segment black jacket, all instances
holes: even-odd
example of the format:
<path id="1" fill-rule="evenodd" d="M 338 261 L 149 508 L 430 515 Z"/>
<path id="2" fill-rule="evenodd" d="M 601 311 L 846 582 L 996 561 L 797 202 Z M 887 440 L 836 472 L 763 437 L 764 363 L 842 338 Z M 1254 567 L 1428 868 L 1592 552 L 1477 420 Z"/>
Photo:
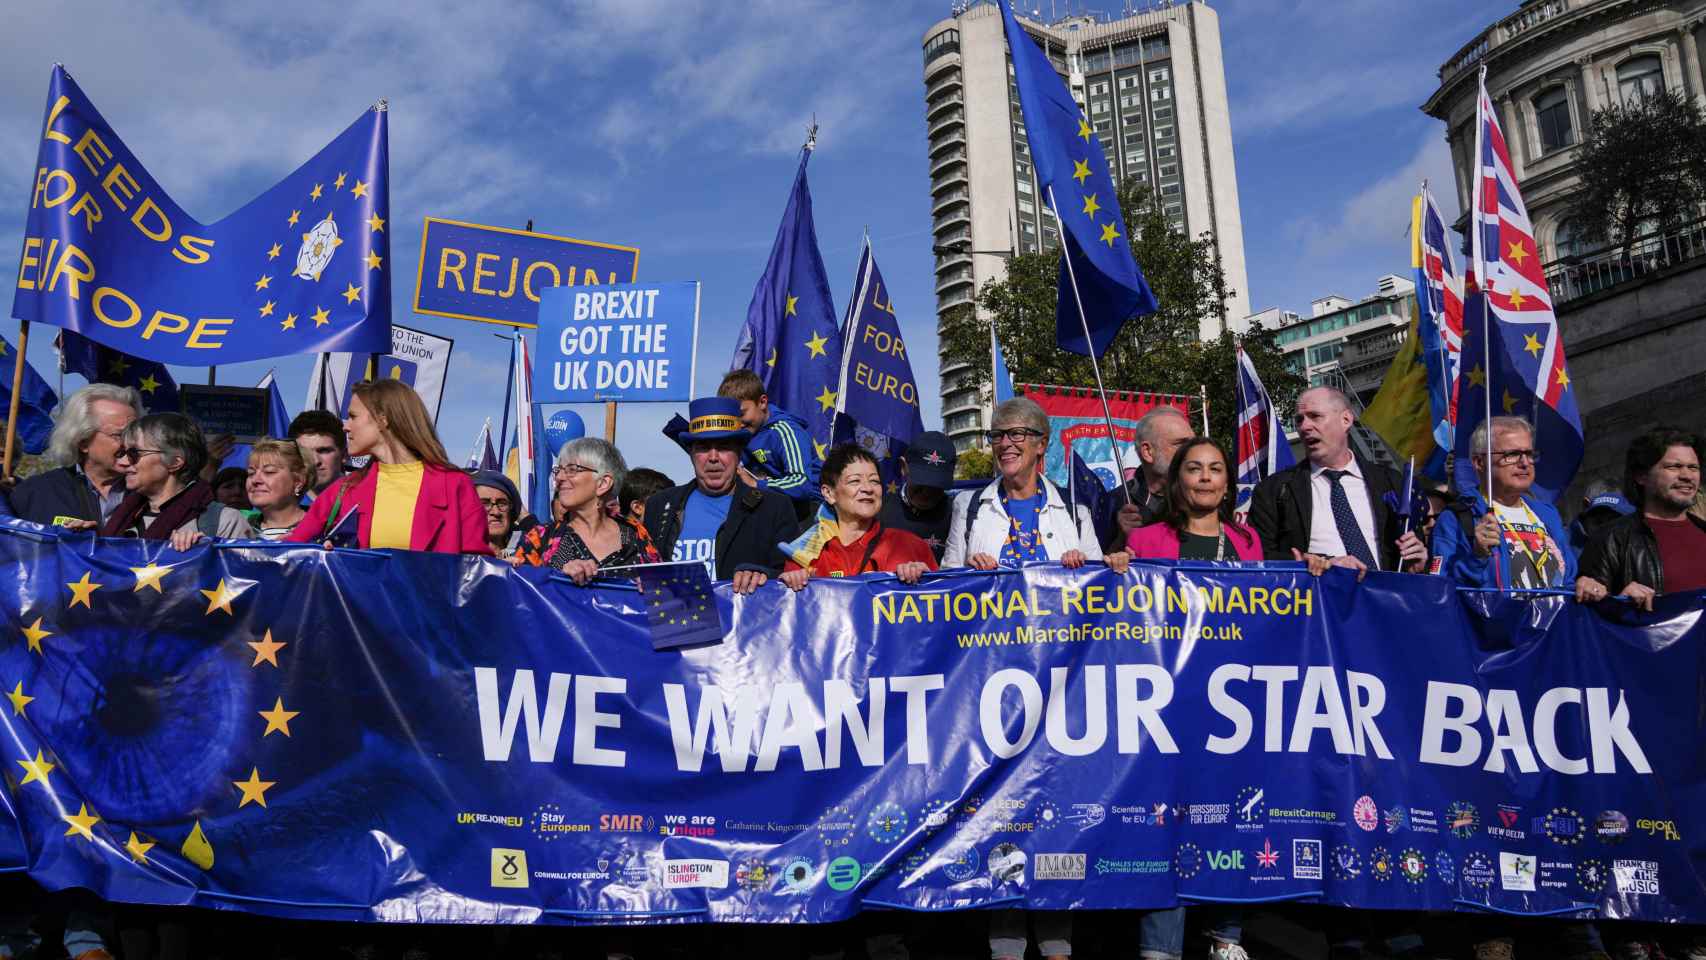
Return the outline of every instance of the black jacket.
<path id="1" fill-rule="evenodd" d="M 800 527 L 792 500 L 782 493 L 759 489 L 740 482 L 734 494 L 728 516 L 718 532 L 715 545 L 716 579 L 726 580 L 739 570 L 758 570 L 773 577 L 779 575 L 786 560 L 778 545 L 794 539 Z M 684 510 L 696 483 L 690 482 L 658 492 L 646 501 L 645 526 L 661 556 L 666 560 L 671 558 L 681 530 Z"/>
<path id="2" fill-rule="evenodd" d="M 1657 593 L 1664 593 L 1662 564 L 1656 537 L 1640 512 L 1636 512 L 1600 527 L 1592 536 L 1581 556 L 1578 574 L 1596 580 L 1614 593 L 1632 582 L 1648 586 Z M 1698 528 L 1706 531 L 1706 523 L 1690 514 L 1684 514 Z"/>
<path id="3" fill-rule="evenodd" d="M 45 525 L 53 525 L 66 519 L 102 521 L 100 505 L 89 483 L 75 467 L 61 467 L 24 479 L 12 490 L 9 497 L 13 511 L 18 518 Z"/>
<path id="4" fill-rule="evenodd" d="M 1306 459 L 1263 480 L 1252 494 L 1249 518 L 1262 543 L 1266 560 L 1293 560 L 1292 548 L 1306 554 L 1309 548 L 1312 514 L 1311 463 Z M 1357 459 L 1368 494 L 1379 543 L 1370 545 L 1378 551 L 1381 569 L 1391 571 L 1399 569 L 1399 551 L 1396 545 L 1401 524 L 1384 501 L 1384 494 L 1402 487 L 1402 476 L 1396 470 L 1368 462 L 1358 455 Z"/>

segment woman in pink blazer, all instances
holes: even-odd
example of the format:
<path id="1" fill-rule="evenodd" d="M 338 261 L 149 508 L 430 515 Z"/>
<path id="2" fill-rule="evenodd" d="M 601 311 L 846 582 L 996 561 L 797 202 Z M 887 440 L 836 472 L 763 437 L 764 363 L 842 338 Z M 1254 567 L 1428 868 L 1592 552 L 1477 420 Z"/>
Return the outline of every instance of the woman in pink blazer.
<path id="1" fill-rule="evenodd" d="M 1133 559 L 1173 559 L 1254 562 L 1264 559 L 1260 541 L 1253 529 L 1233 521 L 1232 483 L 1228 455 L 1215 441 L 1197 436 L 1175 451 L 1167 476 L 1165 513 L 1159 521 L 1130 531 L 1127 544 Z"/>
<path id="2" fill-rule="evenodd" d="M 451 465 L 419 397 L 409 385 L 393 380 L 365 381 L 354 386 L 345 425 L 350 455 L 370 455 L 370 463 L 322 492 L 304 518 L 285 539 L 294 542 L 324 541 L 340 521 L 356 510 L 356 540 L 359 547 L 492 555 L 484 512 L 469 475 Z"/>

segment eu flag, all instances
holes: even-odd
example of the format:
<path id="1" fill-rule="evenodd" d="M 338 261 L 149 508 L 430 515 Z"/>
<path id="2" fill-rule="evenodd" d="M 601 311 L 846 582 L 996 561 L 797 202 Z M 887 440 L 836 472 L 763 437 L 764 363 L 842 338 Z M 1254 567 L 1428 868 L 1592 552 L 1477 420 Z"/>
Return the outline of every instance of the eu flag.
<path id="1" fill-rule="evenodd" d="M 863 248 L 857 276 L 855 299 L 849 304 L 838 393 L 838 410 L 862 430 L 889 438 L 892 446 L 909 444 L 923 429 L 915 380 L 890 295 L 867 242 Z"/>
<path id="2" fill-rule="evenodd" d="M 999 0 L 1027 135 L 1040 189 L 1060 219 L 1064 250 L 1058 281 L 1057 340 L 1062 350 L 1100 357 L 1129 318 L 1154 312 L 1158 303 L 1136 263 L 1123 231 L 1124 222 L 1101 146 L 1087 119 L 1045 54 L 1017 23 L 1006 0 Z"/>
<path id="3" fill-rule="evenodd" d="M 178 386 L 164 364 L 136 357 L 98 343 L 70 330 L 60 333 L 59 341 L 62 370 L 82 376 L 91 383 L 105 383 L 137 388 L 148 410 L 156 412 L 177 412 L 180 408 Z"/>
<path id="4" fill-rule="evenodd" d="M 615 569 L 631 571 L 637 576 L 639 589 L 645 602 L 648 625 L 654 648 L 658 650 L 720 642 L 727 632 L 705 563 L 696 562 L 647 564 Z"/>
<path id="5" fill-rule="evenodd" d="M 36 161 L 12 316 L 72 330 L 131 356 L 167 363 L 214 365 L 312 351 L 388 352 L 391 348 L 386 115 L 382 104 L 369 111 L 295 172 L 236 212 L 216 223 L 202 224 L 185 213 L 147 172 L 62 67 L 54 67 Z"/>
<path id="6" fill-rule="evenodd" d="M 18 391 L 19 401 L 16 434 L 19 445 L 25 453 L 38 454 L 46 449 L 52 426 L 51 414 L 58 402 L 58 397 L 45 380 L 26 362 L 23 366 L 23 380 L 21 389 L 14 381 L 16 359 L 13 344 L 0 337 L 0 411 L 8 409 L 13 390 Z"/>
<path id="7" fill-rule="evenodd" d="M 755 371 L 765 385 L 770 402 L 806 421 L 816 442 L 825 443 L 830 439 L 837 399 L 834 388 L 841 365 L 842 343 L 825 271 L 817 245 L 807 173 L 811 150 L 809 145 L 802 152 L 797 174 L 768 262 L 755 289 L 731 366 Z"/>

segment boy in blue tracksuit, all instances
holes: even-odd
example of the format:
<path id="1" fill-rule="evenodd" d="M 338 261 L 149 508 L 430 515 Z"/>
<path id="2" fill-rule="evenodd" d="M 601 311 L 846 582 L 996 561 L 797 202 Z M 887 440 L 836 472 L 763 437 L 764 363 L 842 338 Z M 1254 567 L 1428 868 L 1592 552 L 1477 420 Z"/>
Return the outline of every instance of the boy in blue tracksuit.
<path id="1" fill-rule="evenodd" d="M 761 489 L 770 489 L 787 495 L 794 501 L 796 513 L 802 519 L 815 514 L 821 500 L 818 481 L 821 463 L 808 428 L 803 420 L 771 404 L 759 377 L 750 370 L 741 369 L 728 372 L 719 387 L 718 396 L 739 401 L 742 421 L 753 434 L 742 456 L 742 471 L 748 481 Z"/>

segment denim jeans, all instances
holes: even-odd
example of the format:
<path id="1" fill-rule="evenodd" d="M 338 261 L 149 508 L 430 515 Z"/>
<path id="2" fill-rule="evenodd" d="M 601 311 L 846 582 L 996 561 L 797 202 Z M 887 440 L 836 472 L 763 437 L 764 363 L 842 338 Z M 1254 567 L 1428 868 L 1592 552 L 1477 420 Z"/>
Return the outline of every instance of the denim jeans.
<path id="1" fill-rule="evenodd" d="M 1063 911 L 1030 911 L 1005 909 L 993 911 L 990 916 L 989 937 L 992 960 L 1023 960 L 1027 944 L 1027 926 L 1034 929 L 1039 953 L 1044 956 L 1071 955 L 1072 915 Z"/>
<path id="2" fill-rule="evenodd" d="M 1139 918 L 1139 957 L 1143 960 L 1179 960 L 1183 954 L 1186 925 L 1186 907 L 1181 907 L 1143 912 Z M 1193 908 L 1197 922 L 1213 940 L 1238 944 L 1241 940 L 1243 911 L 1236 907 L 1213 905 Z"/>

